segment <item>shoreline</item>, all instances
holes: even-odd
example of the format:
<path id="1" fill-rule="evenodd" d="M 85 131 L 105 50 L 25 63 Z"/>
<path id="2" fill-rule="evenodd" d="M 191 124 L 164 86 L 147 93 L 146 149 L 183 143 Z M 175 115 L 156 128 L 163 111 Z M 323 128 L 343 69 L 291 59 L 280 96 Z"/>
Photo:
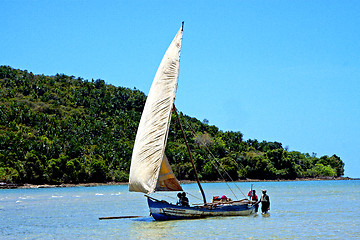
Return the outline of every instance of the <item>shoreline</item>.
<path id="1" fill-rule="evenodd" d="M 6 183 L 0 182 L 0 189 L 21 189 L 44 188 L 51 188 L 74 187 L 93 187 L 100 186 L 123 185 L 127 185 L 129 182 L 117 182 L 97 183 L 79 183 L 75 184 L 71 183 L 55 184 L 54 185 L 48 184 L 39 185 L 33 184 L 18 184 Z M 341 180 L 360 180 L 360 178 L 340 177 L 323 177 L 321 178 L 299 178 L 291 180 L 292 179 L 281 179 L 271 180 L 253 179 L 249 179 L 237 180 L 233 182 L 275 182 L 298 181 L 318 181 Z M 196 183 L 196 181 L 188 180 L 183 180 L 179 182 L 182 184 L 187 184 Z M 200 181 L 203 183 L 221 183 L 226 181 L 208 181 Z"/>

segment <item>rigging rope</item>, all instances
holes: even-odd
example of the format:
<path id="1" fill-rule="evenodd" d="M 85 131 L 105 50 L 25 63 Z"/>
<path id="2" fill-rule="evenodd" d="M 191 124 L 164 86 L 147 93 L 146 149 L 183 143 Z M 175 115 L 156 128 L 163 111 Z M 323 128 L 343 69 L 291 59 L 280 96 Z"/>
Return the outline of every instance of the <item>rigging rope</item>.
<path id="1" fill-rule="evenodd" d="M 221 164 L 213 154 L 207 146 L 201 139 L 200 142 L 204 147 L 205 147 L 208 152 L 208 153 L 222 169 L 226 174 L 233 183 L 234 181 L 234 184 L 238 190 L 242 193 L 242 194 L 246 199 L 246 196 L 241 190 Z M 221 177 L 225 182 L 228 187 L 235 197 L 238 201 L 238 199 L 236 195 L 228 184 L 218 168 L 214 162 L 213 162 L 209 157 L 210 161 Z M 190 124 L 187 123 L 186 118 L 184 121 L 186 126 L 189 128 L 193 136 L 195 137 L 196 135 L 193 129 Z M 238 165 L 235 161 L 234 162 Z M 177 112 L 177 109 L 176 110 Z"/>
<path id="2" fill-rule="evenodd" d="M 199 200 L 203 200 L 201 198 L 197 197 L 197 196 L 187 192 L 186 193 L 194 198 L 198 199 Z M 201 193 L 200 192 L 200 194 L 201 194 Z"/>

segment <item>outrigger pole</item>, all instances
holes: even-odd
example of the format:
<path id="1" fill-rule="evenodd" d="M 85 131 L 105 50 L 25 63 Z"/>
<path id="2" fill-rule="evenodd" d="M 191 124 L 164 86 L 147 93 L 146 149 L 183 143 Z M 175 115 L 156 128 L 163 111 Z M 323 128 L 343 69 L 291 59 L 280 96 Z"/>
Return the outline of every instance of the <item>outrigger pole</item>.
<path id="1" fill-rule="evenodd" d="M 99 217 L 99 220 L 103 220 L 118 219 L 133 218 L 140 218 L 144 216 L 116 216 L 114 217 Z"/>
<path id="2" fill-rule="evenodd" d="M 191 163 L 194 170 L 197 182 L 203 198 L 204 204 L 206 204 L 206 199 L 205 194 L 203 190 L 199 180 L 197 171 L 194 163 L 190 149 L 187 141 L 185 133 L 182 127 L 182 125 L 180 121 L 179 114 L 178 116 L 177 110 L 175 106 L 175 104 L 173 104 L 173 110 L 175 111 L 179 125 L 183 135 L 185 142 L 190 158 Z"/>

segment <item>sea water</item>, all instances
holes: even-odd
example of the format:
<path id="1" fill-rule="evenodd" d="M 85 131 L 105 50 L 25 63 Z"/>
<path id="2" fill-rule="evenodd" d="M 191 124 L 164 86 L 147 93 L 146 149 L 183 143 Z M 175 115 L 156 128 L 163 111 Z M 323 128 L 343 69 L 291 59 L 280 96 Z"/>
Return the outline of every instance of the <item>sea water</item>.
<path id="1" fill-rule="evenodd" d="M 352 180 L 342 181 L 300 181 L 278 182 L 256 182 L 252 184 L 260 198 L 262 188 L 267 190 L 271 203 L 269 215 L 255 214 L 244 217 L 217 217 L 204 219 L 157 222 L 150 217 L 146 199 L 141 193 L 129 193 L 127 185 L 120 185 L 89 187 L 48 188 L 24 189 L 0 189 L 0 239 L 191 239 L 344 239 L 360 239 L 360 181 Z M 206 183 L 202 184 L 208 198 L 217 195 L 225 195 L 233 199 L 242 199 L 250 189 L 251 183 L 242 182 L 240 183 Z M 191 203 L 201 203 L 202 199 L 196 184 L 184 184 L 183 188 L 187 192 Z M 170 202 L 176 202 L 176 192 L 154 194 L 156 198 L 163 198 Z M 99 217 L 109 217 L 111 216 L 141 216 L 137 218 L 130 218 L 107 220 L 99 220 Z"/>

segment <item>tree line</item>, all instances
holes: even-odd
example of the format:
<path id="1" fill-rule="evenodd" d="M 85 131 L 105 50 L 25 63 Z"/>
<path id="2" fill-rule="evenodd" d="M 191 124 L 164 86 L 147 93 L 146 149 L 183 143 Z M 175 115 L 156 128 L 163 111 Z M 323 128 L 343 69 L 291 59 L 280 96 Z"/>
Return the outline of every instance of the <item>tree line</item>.
<path id="1" fill-rule="evenodd" d="M 8 66 L 0 66 L 0 182 L 19 183 L 45 184 L 127 181 L 130 165 L 132 150 L 138 125 L 146 98 L 145 94 L 139 90 L 113 86 L 100 79 L 90 81 L 62 74 L 52 76 L 36 75 L 25 70 L 14 69 Z M 205 121 L 201 122 L 180 112 L 180 118 L 186 133 L 201 180 L 218 180 L 221 176 L 227 180 L 250 179 L 291 179 L 309 177 L 338 177 L 344 175 L 344 163 L 337 155 L 318 157 L 314 154 L 302 153 L 285 149 L 281 143 L 252 140 L 244 140 L 242 132 L 222 131 Z M 170 127 L 166 154 L 179 180 L 194 180 L 193 172 L 180 128 L 174 115 Z"/>

